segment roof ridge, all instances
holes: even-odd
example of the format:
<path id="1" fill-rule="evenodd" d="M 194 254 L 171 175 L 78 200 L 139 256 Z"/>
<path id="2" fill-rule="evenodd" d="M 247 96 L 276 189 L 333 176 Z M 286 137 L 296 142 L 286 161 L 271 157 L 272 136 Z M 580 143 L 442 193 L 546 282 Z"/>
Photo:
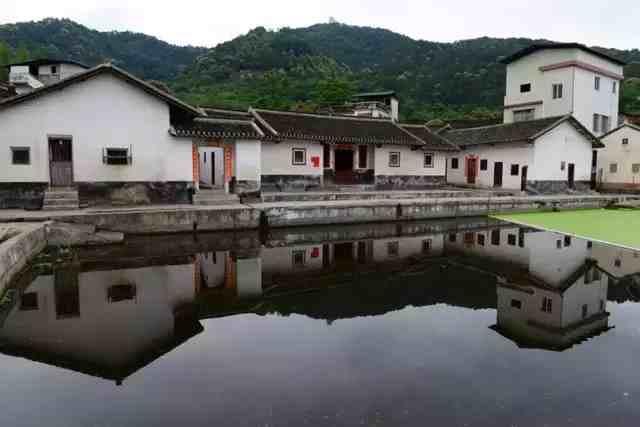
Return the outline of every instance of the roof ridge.
<path id="1" fill-rule="evenodd" d="M 280 110 L 260 109 L 252 109 L 257 112 L 280 114 L 287 115 L 309 117 L 324 118 L 328 118 L 350 120 L 369 121 L 374 122 L 393 123 L 392 119 L 377 118 L 357 116 L 342 115 L 338 115 L 315 113 L 310 113 L 287 111 Z"/>
<path id="2" fill-rule="evenodd" d="M 540 122 L 544 120 L 558 119 L 559 120 L 563 119 L 567 117 L 567 115 L 560 116 L 554 116 L 536 119 L 516 122 L 504 123 L 474 127 L 469 128 L 457 129 L 452 129 L 447 132 L 453 133 L 456 132 L 462 132 L 475 130 L 509 126 L 514 125 L 518 125 L 523 123 Z"/>

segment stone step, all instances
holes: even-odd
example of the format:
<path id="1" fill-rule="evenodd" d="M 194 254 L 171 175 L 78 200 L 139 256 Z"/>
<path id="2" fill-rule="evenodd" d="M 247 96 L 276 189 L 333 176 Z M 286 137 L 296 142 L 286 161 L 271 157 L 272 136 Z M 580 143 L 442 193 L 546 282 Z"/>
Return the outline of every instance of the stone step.
<path id="1" fill-rule="evenodd" d="M 431 191 L 372 191 L 330 192 L 300 192 L 262 193 L 262 199 L 264 203 L 279 202 L 312 201 L 358 200 L 391 200 L 414 199 L 451 198 L 459 198 L 480 197 L 499 196 L 488 191 L 476 190 L 472 191 L 462 190 L 435 190 Z"/>
<path id="2" fill-rule="evenodd" d="M 76 204 L 70 204 L 68 205 L 43 205 L 42 210 L 51 211 L 57 211 L 76 210 L 80 207 Z"/>
<path id="3" fill-rule="evenodd" d="M 223 191 L 215 190 L 202 190 L 193 195 L 193 204 L 196 205 L 210 205 L 208 206 L 221 205 L 236 204 L 240 202 L 239 196 L 235 194 L 228 194 Z"/>
<path id="4" fill-rule="evenodd" d="M 44 204 L 45 205 L 49 206 L 66 205 L 79 205 L 79 201 L 76 197 L 76 199 L 46 199 L 45 197 Z"/>
<path id="5" fill-rule="evenodd" d="M 78 192 L 76 191 L 59 191 L 51 192 L 47 191 L 46 193 L 45 191 L 45 199 L 63 199 L 67 198 L 72 199 L 78 199 Z"/>

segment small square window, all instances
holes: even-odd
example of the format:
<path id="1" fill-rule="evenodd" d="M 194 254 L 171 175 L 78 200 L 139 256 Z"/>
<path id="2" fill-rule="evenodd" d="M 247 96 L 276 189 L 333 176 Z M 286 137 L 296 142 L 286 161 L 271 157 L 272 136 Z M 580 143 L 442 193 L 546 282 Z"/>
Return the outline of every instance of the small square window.
<path id="1" fill-rule="evenodd" d="M 21 295 L 20 302 L 20 311 L 29 311 L 38 310 L 38 294 L 35 292 L 31 292 L 29 293 L 25 293 Z"/>
<path id="2" fill-rule="evenodd" d="M 541 311 L 544 312 L 548 313 L 552 313 L 552 299 L 547 297 L 543 297 Z"/>
<path id="3" fill-rule="evenodd" d="M 434 153 L 425 153 L 424 156 L 424 168 L 432 168 L 434 167 L 433 154 Z"/>
<path id="4" fill-rule="evenodd" d="M 511 175 L 514 176 L 518 176 L 519 174 L 519 165 L 517 164 L 512 164 L 511 167 Z"/>
<path id="5" fill-rule="evenodd" d="M 623 138 L 622 141 L 622 145 L 628 145 L 629 143 L 629 139 L 627 138 Z"/>
<path id="6" fill-rule="evenodd" d="M 511 306 L 512 308 L 521 309 L 522 305 L 520 300 L 512 299 L 511 302 Z"/>
<path id="7" fill-rule="evenodd" d="M 640 164 L 638 163 L 634 163 L 636 164 L 632 164 L 632 172 L 633 174 L 637 174 L 640 173 Z"/>
<path id="8" fill-rule="evenodd" d="M 535 118 L 535 109 L 526 109 L 524 110 L 518 110 L 513 112 L 513 114 L 514 122 L 518 122 L 534 120 Z"/>
<path id="9" fill-rule="evenodd" d="M 459 167 L 459 159 L 457 158 L 452 158 L 451 161 L 451 169 L 458 169 Z"/>
<path id="10" fill-rule="evenodd" d="M 393 257 L 397 257 L 399 254 L 399 242 L 397 241 L 387 242 L 387 250 L 388 256 Z"/>
<path id="11" fill-rule="evenodd" d="M 600 89 L 600 84 L 601 78 L 598 76 L 596 76 L 594 80 L 594 86 L 595 90 L 599 91 Z"/>
<path id="12" fill-rule="evenodd" d="M 128 165 L 131 159 L 129 155 L 129 150 L 126 148 L 106 148 L 104 151 L 103 162 L 108 165 Z"/>
<path id="13" fill-rule="evenodd" d="M 485 246 L 485 235 L 483 234 L 479 234 L 478 233 L 477 238 L 478 245 L 483 246 Z"/>
<path id="14" fill-rule="evenodd" d="M 561 99 L 563 96 L 563 84 L 553 84 L 553 99 Z"/>
<path id="15" fill-rule="evenodd" d="M 593 243 L 592 241 L 588 241 L 587 244 L 587 249 L 592 249 L 593 247 Z"/>
<path id="16" fill-rule="evenodd" d="M 306 165 L 306 149 L 298 148 L 293 148 L 292 151 L 292 164 L 295 165 Z"/>
<path id="17" fill-rule="evenodd" d="M 456 242 L 457 238 L 456 234 L 455 233 L 451 233 L 450 235 L 449 233 L 449 242 L 453 243 Z"/>
<path id="18" fill-rule="evenodd" d="M 557 239 L 556 244 L 557 249 L 562 249 L 563 245 L 562 244 L 562 240 L 558 240 Z"/>
<path id="19" fill-rule="evenodd" d="M 618 167 L 617 163 L 611 163 L 610 166 L 610 173 L 613 174 L 617 173 Z"/>
<path id="20" fill-rule="evenodd" d="M 52 67 L 51 65 L 51 74 L 57 74 L 58 71 L 57 66 L 53 65 Z"/>
<path id="21" fill-rule="evenodd" d="M 400 167 L 400 152 L 390 152 L 389 155 L 389 167 Z"/>
<path id="22" fill-rule="evenodd" d="M 422 241 L 422 252 L 424 253 L 428 253 L 431 251 L 432 247 L 432 239 L 426 239 Z"/>
<path id="23" fill-rule="evenodd" d="M 306 250 L 295 250 L 293 251 L 292 252 L 292 262 L 293 266 L 297 267 L 301 267 L 305 266 L 306 262 Z"/>
<path id="24" fill-rule="evenodd" d="M 485 171 L 488 169 L 488 160 L 486 159 L 481 159 L 480 164 L 480 170 Z"/>
<path id="25" fill-rule="evenodd" d="M 30 147 L 11 147 L 12 157 L 12 164 L 17 165 L 30 165 Z"/>
<path id="26" fill-rule="evenodd" d="M 136 286 L 131 284 L 121 284 L 119 285 L 114 285 L 109 287 L 107 293 L 107 298 L 110 303 L 115 303 L 125 301 L 136 300 L 137 291 Z"/>
<path id="27" fill-rule="evenodd" d="M 515 246 L 517 242 L 517 236 L 514 234 L 508 234 L 508 245 L 513 246 Z"/>
<path id="28" fill-rule="evenodd" d="M 565 236 L 564 239 L 564 246 L 567 247 L 571 246 L 571 242 L 572 242 L 571 236 Z"/>
<path id="29" fill-rule="evenodd" d="M 616 268 L 620 268 L 622 263 L 621 260 L 622 259 L 616 258 L 614 261 L 614 265 Z"/>
<path id="30" fill-rule="evenodd" d="M 529 83 L 525 84 L 520 85 L 520 92 L 522 93 L 526 93 L 531 91 L 531 84 Z"/>

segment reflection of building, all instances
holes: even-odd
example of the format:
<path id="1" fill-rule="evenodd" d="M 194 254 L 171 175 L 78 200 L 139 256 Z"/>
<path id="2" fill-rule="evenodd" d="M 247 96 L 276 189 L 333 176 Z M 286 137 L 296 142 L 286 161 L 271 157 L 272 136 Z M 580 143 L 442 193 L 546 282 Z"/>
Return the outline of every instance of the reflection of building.
<path id="1" fill-rule="evenodd" d="M 492 328 L 522 347 L 555 350 L 564 350 L 585 339 L 608 330 L 608 314 L 606 308 L 608 282 L 606 277 L 591 256 L 592 246 L 589 242 L 554 233 L 535 231 L 522 228 L 496 228 L 491 230 L 475 233 L 452 234 L 447 238 L 446 249 L 479 257 L 477 264 L 484 269 L 493 271 L 499 278 L 497 290 L 498 322 Z"/>
<path id="2" fill-rule="evenodd" d="M 187 264 L 100 271 L 79 271 L 73 268 L 57 270 L 52 274 L 37 277 L 35 281 L 20 293 L 15 305 L 6 317 L 0 331 L 0 352 L 16 355 L 100 377 L 121 383 L 128 376 L 200 332 L 202 328 L 197 319 L 185 312 L 184 307 L 195 299 L 193 264 Z"/>
<path id="3" fill-rule="evenodd" d="M 607 245 L 595 245 L 593 249 L 593 258 L 597 260 L 599 267 L 603 269 L 609 276 L 609 299 L 613 301 L 623 302 L 629 300 L 636 301 L 640 301 L 640 252 Z"/>

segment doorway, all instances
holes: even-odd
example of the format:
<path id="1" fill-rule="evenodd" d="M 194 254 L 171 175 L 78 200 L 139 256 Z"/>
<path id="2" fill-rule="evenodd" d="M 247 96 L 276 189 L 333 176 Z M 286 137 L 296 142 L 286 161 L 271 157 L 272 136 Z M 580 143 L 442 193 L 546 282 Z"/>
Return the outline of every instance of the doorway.
<path id="1" fill-rule="evenodd" d="M 336 182 L 340 184 L 350 184 L 354 183 L 354 175 L 353 170 L 354 154 L 353 150 L 347 149 L 336 149 L 334 153 L 334 159 Z"/>
<path id="2" fill-rule="evenodd" d="M 476 183 L 477 171 L 477 167 L 478 159 L 474 157 L 469 157 L 471 158 L 467 158 L 467 183 L 470 184 L 474 184 Z"/>
<path id="3" fill-rule="evenodd" d="M 501 162 L 495 162 L 494 165 L 494 187 L 498 188 L 502 187 L 503 179 L 503 163 Z"/>
<path id="4" fill-rule="evenodd" d="M 521 171 L 521 191 L 526 191 L 527 184 L 527 180 L 528 166 L 522 166 Z"/>
<path id="5" fill-rule="evenodd" d="M 568 167 L 568 186 L 571 190 L 575 188 L 575 164 L 569 162 Z"/>
<path id="6" fill-rule="evenodd" d="M 72 143 L 70 139 L 60 138 L 62 139 L 49 139 L 49 146 L 50 176 L 50 182 L 52 187 L 67 187 L 73 185 L 73 170 L 72 147 Z"/>
<path id="7" fill-rule="evenodd" d="M 218 147 L 201 147 L 198 149 L 199 161 L 199 181 L 201 188 L 222 188 L 224 185 L 224 160 L 223 149 Z"/>

